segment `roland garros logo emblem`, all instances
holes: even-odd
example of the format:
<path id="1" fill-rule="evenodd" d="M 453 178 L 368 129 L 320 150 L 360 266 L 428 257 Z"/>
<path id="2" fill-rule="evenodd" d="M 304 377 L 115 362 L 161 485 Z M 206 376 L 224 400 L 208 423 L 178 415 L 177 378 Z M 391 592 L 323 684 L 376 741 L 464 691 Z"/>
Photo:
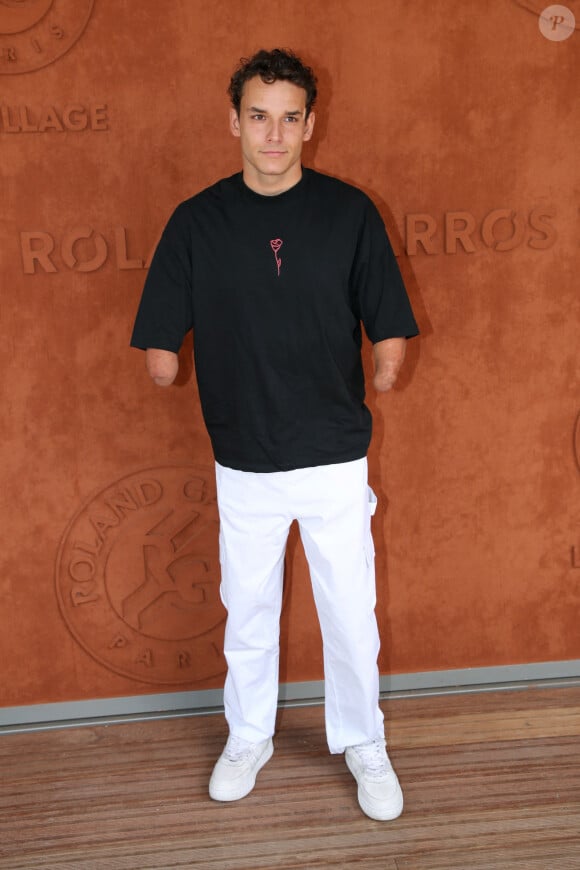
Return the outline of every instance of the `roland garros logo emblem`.
<path id="1" fill-rule="evenodd" d="M 11 74 L 26 73 L 45 67 L 66 53 L 80 37 L 85 29 L 93 8 L 94 0 L 0 0 L 0 74 Z"/>
<path id="2" fill-rule="evenodd" d="M 56 592 L 61 613 L 70 633 L 88 654 L 113 672 L 148 683 L 194 685 L 221 676 L 226 671 L 222 653 L 225 613 L 219 594 L 218 518 L 213 470 L 187 466 L 169 466 L 149 469 L 129 475 L 103 489 L 79 509 L 66 530 L 59 549 L 56 568 Z"/>

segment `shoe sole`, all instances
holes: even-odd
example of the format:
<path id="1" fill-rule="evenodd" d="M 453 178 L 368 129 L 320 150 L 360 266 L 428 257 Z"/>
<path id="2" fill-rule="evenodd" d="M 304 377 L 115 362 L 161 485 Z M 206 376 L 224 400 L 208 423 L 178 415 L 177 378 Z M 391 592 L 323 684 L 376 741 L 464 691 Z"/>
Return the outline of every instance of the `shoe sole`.
<path id="1" fill-rule="evenodd" d="M 212 785 L 210 780 L 209 794 L 212 799 L 221 802 L 226 802 L 237 801 L 248 795 L 254 789 L 257 775 L 264 765 L 269 761 L 273 754 L 273 744 L 271 739 L 264 749 L 257 762 L 253 778 L 248 785 L 247 781 L 237 790 L 221 790 Z"/>

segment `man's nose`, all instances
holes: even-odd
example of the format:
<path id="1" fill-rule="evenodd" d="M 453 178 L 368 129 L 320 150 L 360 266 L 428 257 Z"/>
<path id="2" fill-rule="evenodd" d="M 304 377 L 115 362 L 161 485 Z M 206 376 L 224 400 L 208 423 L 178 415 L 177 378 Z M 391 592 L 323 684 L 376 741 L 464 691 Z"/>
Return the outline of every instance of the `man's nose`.
<path id="1" fill-rule="evenodd" d="M 282 131 L 281 121 L 272 120 L 268 132 L 268 141 L 278 141 L 281 139 Z"/>

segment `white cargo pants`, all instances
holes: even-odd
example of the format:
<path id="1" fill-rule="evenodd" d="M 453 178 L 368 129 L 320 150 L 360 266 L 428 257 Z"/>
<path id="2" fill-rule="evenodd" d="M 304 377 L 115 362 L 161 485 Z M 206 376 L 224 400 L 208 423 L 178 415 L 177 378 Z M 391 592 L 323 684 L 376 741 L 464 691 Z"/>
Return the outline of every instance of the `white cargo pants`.
<path id="1" fill-rule="evenodd" d="M 274 735 L 278 690 L 279 662 L 279 632 L 285 548 L 291 522 L 297 519 L 308 563 L 322 636 L 324 660 L 326 736 L 331 753 L 340 753 L 349 747 L 384 735 L 383 715 L 378 704 L 379 688 L 378 664 L 379 638 L 374 608 L 376 603 L 373 541 L 369 521 L 377 503 L 367 481 L 367 462 L 365 458 L 351 462 L 282 472 L 258 473 L 237 471 L 215 464 L 220 525 L 221 597 L 228 612 L 224 645 L 228 669 L 224 690 L 225 713 L 230 733 L 255 743 Z"/>

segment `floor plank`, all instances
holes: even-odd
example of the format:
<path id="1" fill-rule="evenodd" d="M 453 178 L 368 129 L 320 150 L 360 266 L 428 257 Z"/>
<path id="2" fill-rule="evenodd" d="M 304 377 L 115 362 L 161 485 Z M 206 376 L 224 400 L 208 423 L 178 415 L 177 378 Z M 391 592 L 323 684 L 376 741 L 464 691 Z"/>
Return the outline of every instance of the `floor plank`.
<path id="1" fill-rule="evenodd" d="M 405 813 L 393 823 L 377 823 L 365 817 L 358 808 L 355 785 L 341 756 L 330 756 L 325 745 L 321 707 L 287 708 L 280 712 L 273 760 L 261 771 L 255 791 L 241 802 L 220 805 L 207 798 L 207 781 L 227 734 L 222 716 L 207 716 L 0 736 L 0 867 L 4 870 L 105 870 L 192 868 L 203 870 L 278 868 L 357 867 L 386 870 L 580 870 L 580 687 L 462 695 L 393 699 L 384 703 L 391 753 L 405 792 Z"/>

